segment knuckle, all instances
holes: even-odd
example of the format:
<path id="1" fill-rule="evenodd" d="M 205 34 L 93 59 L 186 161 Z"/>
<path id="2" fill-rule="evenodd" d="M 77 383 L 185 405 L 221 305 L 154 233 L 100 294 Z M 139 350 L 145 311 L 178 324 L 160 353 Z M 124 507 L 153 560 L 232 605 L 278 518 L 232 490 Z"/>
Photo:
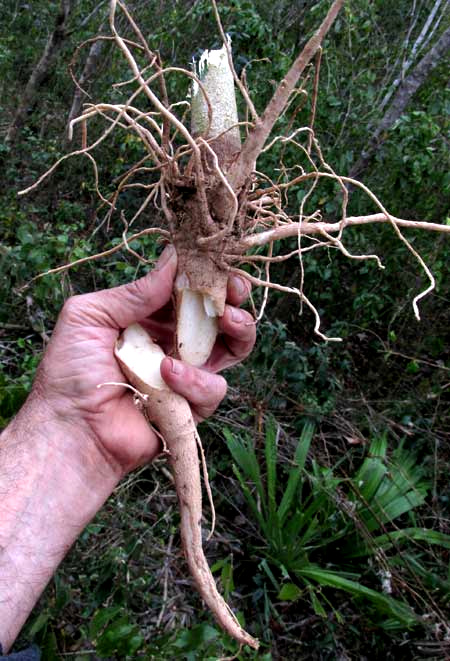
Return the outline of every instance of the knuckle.
<path id="1" fill-rule="evenodd" d="M 200 422 L 207 419 L 213 415 L 217 407 L 213 406 L 197 406 L 197 411 L 199 419 Z"/>
<path id="2" fill-rule="evenodd" d="M 201 370 L 197 368 L 192 368 L 189 370 L 190 374 L 190 379 L 189 379 L 191 387 L 197 392 L 204 398 L 210 390 L 206 382 L 206 378 L 207 374 Z"/>
<path id="3" fill-rule="evenodd" d="M 198 394 L 198 399 L 201 399 L 204 406 L 213 403 L 215 407 L 225 396 L 227 389 L 227 382 L 222 376 L 204 371 L 200 369 L 192 369 L 191 384 Z"/>
<path id="4" fill-rule="evenodd" d="M 126 286 L 131 294 L 140 300 L 144 299 L 148 293 L 148 285 L 152 277 L 151 273 L 144 278 L 140 278 L 130 283 Z"/>
<path id="5" fill-rule="evenodd" d="M 79 310 L 82 303 L 81 299 L 83 299 L 84 295 L 74 295 L 67 299 L 63 305 L 62 314 L 67 317 L 71 317 Z"/>
<path id="6" fill-rule="evenodd" d="M 133 304 L 140 301 L 145 300 L 144 288 L 140 279 L 139 279 L 120 286 L 115 290 L 115 297 L 123 303 L 127 302 Z"/>

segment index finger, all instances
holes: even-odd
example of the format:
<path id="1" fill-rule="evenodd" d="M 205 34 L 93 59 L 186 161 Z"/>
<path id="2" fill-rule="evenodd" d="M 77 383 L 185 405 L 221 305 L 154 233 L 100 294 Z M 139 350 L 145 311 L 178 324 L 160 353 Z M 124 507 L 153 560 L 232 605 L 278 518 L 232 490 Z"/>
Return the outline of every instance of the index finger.
<path id="1" fill-rule="evenodd" d="M 209 358 L 203 368 L 210 371 L 217 372 L 234 365 L 245 359 L 251 352 L 255 343 L 256 337 L 256 325 L 250 313 L 241 309 L 227 305 L 223 316 L 219 321 L 219 328 L 221 332 L 218 338 Z"/>
<path id="2" fill-rule="evenodd" d="M 228 280 L 227 285 L 227 303 L 233 306 L 239 306 L 246 301 L 250 294 L 251 288 L 251 284 L 241 276 L 237 275 L 231 275 Z"/>

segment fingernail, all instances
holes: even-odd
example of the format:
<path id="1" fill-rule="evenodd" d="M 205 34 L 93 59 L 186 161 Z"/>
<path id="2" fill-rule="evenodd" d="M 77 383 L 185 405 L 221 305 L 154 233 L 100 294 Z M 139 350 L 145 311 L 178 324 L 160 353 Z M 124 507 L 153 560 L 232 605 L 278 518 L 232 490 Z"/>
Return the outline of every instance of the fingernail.
<path id="1" fill-rule="evenodd" d="M 176 254 L 174 246 L 172 244 L 168 244 L 164 249 L 157 263 L 156 268 L 158 270 L 164 267 Z"/>
<path id="2" fill-rule="evenodd" d="M 183 366 L 181 362 L 172 358 L 169 358 L 169 359 L 171 363 L 171 372 L 174 374 L 179 375 L 181 374 L 183 370 Z"/>
<path id="3" fill-rule="evenodd" d="M 244 280 L 239 276 L 233 276 L 233 284 L 238 293 L 238 294 L 242 296 L 246 294 L 247 290 Z"/>
<path id="4" fill-rule="evenodd" d="M 242 310 L 238 308 L 232 307 L 231 309 L 231 313 L 232 321 L 236 323 L 242 323 L 244 319 L 244 314 Z"/>

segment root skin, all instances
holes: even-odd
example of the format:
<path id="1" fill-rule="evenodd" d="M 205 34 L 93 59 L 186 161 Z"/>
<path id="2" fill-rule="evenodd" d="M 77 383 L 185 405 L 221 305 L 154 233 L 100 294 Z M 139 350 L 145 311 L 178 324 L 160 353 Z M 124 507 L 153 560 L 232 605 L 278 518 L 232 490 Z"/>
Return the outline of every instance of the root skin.
<path id="1" fill-rule="evenodd" d="M 156 387 L 140 378 L 146 374 L 155 374 L 155 365 L 150 370 L 144 366 L 147 361 L 157 361 L 158 366 L 165 354 L 155 345 L 143 328 L 135 324 L 124 331 L 116 346 L 115 355 L 125 375 L 133 386 L 142 393 L 148 395 L 148 400 L 145 404 L 149 420 L 156 425 L 165 442 L 173 475 L 181 512 L 181 537 L 187 563 L 199 593 L 223 629 L 240 643 L 258 649 L 260 643 L 243 629 L 228 605 L 218 591 L 203 551 L 201 526 L 202 512 L 202 500 L 200 471 L 197 444 L 197 432 L 189 404 L 185 399 L 171 390 L 165 384 L 161 387 L 160 377 L 156 381 Z M 149 357 L 144 359 L 145 353 Z"/>
<path id="2" fill-rule="evenodd" d="M 247 250 L 254 247 L 263 246 L 274 241 L 297 236 L 299 233 L 305 236 L 318 235 L 325 233 L 336 233 L 347 227 L 361 225 L 380 223 L 393 223 L 399 227 L 444 233 L 450 234 L 450 226 L 426 221 L 416 221 L 406 220 L 387 215 L 383 213 L 378 213 L 365 216 L 347 217 L 342 221 L 333 223 L 319 222 L 310 223 L 304 222 L 300 223 L 292 222 L 276 228 L 250 235 L 244 238 L 242 242 Z"/>
<path id="3" fill-rule="evenodd" d="M 212 50 L 204 52 L 198 63 L 198 74 L 210 103 L 210 107 L 214 110 L 210 119 L 209 110 L 204 94 L 194 81 L 192 88 L 191 116 L 192 124 L 191 129 L 194 136 L 205 135 L 214 139 L 213 148 L 221 163 L 231 161 L 239 154 L 241 147 L 240 134 L 238 126 L 239 120 L 237 110 L 233 76 L 228 62 L 227 51 L 226 44 L 219 50 Z"/>

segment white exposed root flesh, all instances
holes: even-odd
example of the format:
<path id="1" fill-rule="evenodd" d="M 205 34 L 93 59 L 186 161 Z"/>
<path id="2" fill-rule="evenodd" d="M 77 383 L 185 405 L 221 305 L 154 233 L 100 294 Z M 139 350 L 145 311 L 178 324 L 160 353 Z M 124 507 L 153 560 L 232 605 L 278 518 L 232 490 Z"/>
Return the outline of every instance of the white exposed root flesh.
<path id="1" fill-rule="evenodd" d="M 207 102 L 195 79 L 192 84 L 191 117 L 193 135 L 207 133 L 208 138 L 215 138 L 232 127 L 230 134 L 235 134 L 235 138 L 239 140 L 238 118 L 233 75 L 229 65 L 226 45 L 217 50 L 205 50 L 201 56 L 197 66 L 198 70 L 198 75 L 208 96 L 211 106 L 214 110 L 210 121 Z"/>
<path id="2" fill-rule="evenodd" d="M 217 314 L 213 302 L 209 296 L 186 288 L 181 291 L 177 319 L 177 348 L 180 358 L 194 366 L 200 366 L 204 364 L 210 355 L 216 339 L 218 330 Z"/>
<path id="3" fill-rule="evenodd" d="M 164 351 L 150 337 L 143 327 L 138 324 L 133 324 L 123 333 L 116 349 L 116 354 L 120 359 L 121 363 L 125 364 L 136 376 L 139 380 L 147 384 L 157 390 L 168 390 L 168 387 L 162 378 L 160 372 L 160 365 L 165 355 Z"/>

